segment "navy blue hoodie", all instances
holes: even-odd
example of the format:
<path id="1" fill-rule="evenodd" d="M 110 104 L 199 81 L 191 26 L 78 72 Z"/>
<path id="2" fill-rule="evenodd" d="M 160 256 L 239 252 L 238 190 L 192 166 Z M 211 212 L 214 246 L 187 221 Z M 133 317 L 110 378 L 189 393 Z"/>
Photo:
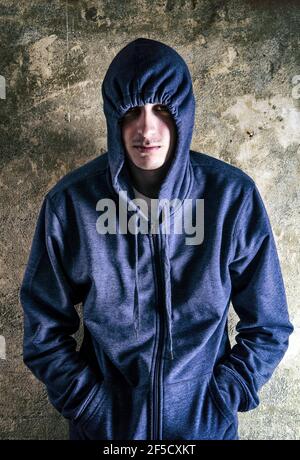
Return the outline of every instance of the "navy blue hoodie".
<path id="1" fill-rule="evenodd" d="M 24 314 L 24 362 L 46 387 L 51 403 L 70 423 L 70 439 L 112 440 L 149 439 L 238 439 L 237 411 L 249 411 L 259 404 L 258 391 L 268 380 L 285 353 L 293 327 L 289 321 L 285 291 L 273 234 L 264 204 L 253 180 L 241 170 L 205 154 L 190 150 L 194 121 L 195 103 L 190 73 L 183 59 L 171 48 L 157 41 L 141 38 L 130 43 L 115 56 L 104 78 L 102 90 L 108 137 L 107 152 L 63 177 L 46 195 L 41 208 L 20 293 Z M 136 226 L 141 212 L 133 201 L 135 195 L 126 165 L 120 122 L 127 109 L 148 103 L 166 104 L 176 124 L 177 142 L 173 160 L 159 191 L 159 201 L 178 199 L 169 216 L 170 232 L 163 232 L 161 219 L 157 233 L 125 232 L 100 234 L 97 230 L 98 200 L 112 199 L 118 209 L 125 203 L 127 219 L 135 217 Z M 186 199 L 192 200 L 193 213 L 198 199 L 204 202 L 203 241 L 195 245 L 186 245 L 186 235 L 174 233 L 174 223 Z M 228 309 L 231 302 L 238 316 L 236 343 L 231 347 L 228 335 Z M 84 337 L 79 350 L 74 337 L 80 323 L 77 307 L 82 302 Z M 163 213 L 164 205 L 159 205 L 158 212 Z"/>

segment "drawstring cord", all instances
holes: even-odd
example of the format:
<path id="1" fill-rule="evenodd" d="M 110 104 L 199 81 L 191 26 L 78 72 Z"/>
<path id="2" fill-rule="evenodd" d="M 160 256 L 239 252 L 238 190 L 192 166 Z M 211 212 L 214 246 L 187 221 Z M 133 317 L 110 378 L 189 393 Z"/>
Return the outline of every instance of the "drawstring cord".
<path id="1" fill-rule="evenodd" d="M 168 234 L 167 230 L 166 233 L 162 234 L 164 243 L 163 248 L 163 267 L 165 282 L 165 301 L 167 317 L 167 325 L 169 344 L 169 348 L 170 354 L 172 361 L 174 358 L 173 350 L 172 331 L 172 319 L 173 321 L 172 312 L 171 290 L 170 271 L 169 248 Z M 139 217 L 136 212 L 135 217 L 135 287 L 133 316 L 134 329 L 136 334 L 136 338 L 138 338 L 140 310 L 139 287 L 139 276 L 138 261 L 139 257 L 138 248 L 138 239 L 137 224 Z M 163 209 L 164 215 L 164 222 L 166 222 L 167 215 L 165 209 L 166 205 L 165 204 Z"/>
<path id="2" fill-rule="evenodd" d="M 139 281 L 138 276 L 139 278 L 138 261 L 139 257 L 138 248 L 138 240 L 137 227 L 137 223 L 139 218 L 137 214 L 135 214 L 135 292 L 134 296 L 135 296 L 134 304 L 133 317 L 134 327 L 136 335 L 136 337 L 138 340 L 139 322 L 140 309 L 139 292 Z"/>
<path id="3" fill-rule="evenodd" d="M 170 272 L 169 245 L 168 232 L 164 236 L 164 252 L 163 263 L 165 283 L 165 300 L 167 316 L 167 324 L 169 343 L 169 348 L 170 354 L 172 361 L 174 358 L 173 352 L 172 329 L 172 320 L 173 322 L 172 312 L 171 289 Z"/>

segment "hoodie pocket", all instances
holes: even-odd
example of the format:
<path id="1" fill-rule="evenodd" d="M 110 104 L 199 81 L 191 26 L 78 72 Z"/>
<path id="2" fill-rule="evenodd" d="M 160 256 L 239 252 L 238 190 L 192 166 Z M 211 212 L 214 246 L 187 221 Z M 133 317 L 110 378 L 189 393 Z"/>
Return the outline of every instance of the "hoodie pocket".
<path id="1" fill-rule="evenodd" d="M 237 420 L 237 414 L 226 402 L 222 396 L 215 377 L 213 373 L 212 372 L 211 377 L 211 378 L 209 382 L 209 391 L 212 398 L 216 406 L 220 412 L 227 420 L 235 423 Z"/>
<path id="2" fill-rule="evenodd" d="M 73 429 L 77 434 L 78 439 L 96 440 L 107 439 L 112 439 L 112 412 L 113 406 L 111 402 L 112 398 L 111 397 L 110 391 L 105 382 L 103 382 L 100 389 L 87 405 L 83 412 L 73 425 Z"/>
<path id="3" fill-rule="evenodd" d="M 101 385 L 100 389 L 87 405 L 82 414 L 76 422 L 76 425 L 70 424 L 70 439 L 99 440 L 144 440 L 149 439 L 149 428 L 148 426 L 150 418 L 148 403 L 150 386 L 145 385 L 135 388 L 128 386 L 125 382 L 119 383 L 111 381 L 106 381 Z"/>
<path id="4" fill-rule="evenodd" d="M 213 374 L 209 373 L 200 377 L 165 385 L 164 390 L 163 439 L 208 440 L 237 439 L 237 416 L 227 407 L 220 394 L 215 380 Z"/>

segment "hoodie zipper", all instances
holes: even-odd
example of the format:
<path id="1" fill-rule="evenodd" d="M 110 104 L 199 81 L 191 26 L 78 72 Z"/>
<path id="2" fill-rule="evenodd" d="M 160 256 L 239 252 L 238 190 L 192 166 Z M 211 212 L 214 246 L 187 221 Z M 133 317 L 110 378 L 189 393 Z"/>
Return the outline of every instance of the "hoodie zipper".
<path id="1" fill-rule="evenodd" d="M 152 239 L 154 247 L 155 269 L 156 281 L 158 290 L 157 295 L 157 300 L 159 319 L 159 339 L 155 361 L 154 373 L 153 394 L 153 404 L 152 413 L 153 417 L 152 424 L 153 422 L 151 440 L 159 440 L 160 438 L 159 431 L 160 433 L 160 419 L 159 415 L 160 411 L 160 382 L 162 359 L 164 339 L 164 311 L 162 307 L 161 309 L 160 301 L 162 289 L 161 262 L 159 244 L 159 234 L 155 235 L 156 234 L 152 235 Z"/>

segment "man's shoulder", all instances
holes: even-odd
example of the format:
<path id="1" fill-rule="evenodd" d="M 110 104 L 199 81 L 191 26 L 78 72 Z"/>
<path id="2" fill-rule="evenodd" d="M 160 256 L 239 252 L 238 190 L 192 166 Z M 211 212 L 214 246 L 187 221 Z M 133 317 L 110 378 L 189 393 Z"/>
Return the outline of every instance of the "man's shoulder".
<path id="1" fill-rule="evenodd" d="M 232 185 L 233 181 L 237 185 L 239 185 L 246 189 L 253 188 L 255 184 L 254 180 L 245 172 L 241 169 L 224 161 L 204 153 L 200 152 L 196 152 L 191 150 L 190 153 L 191 162 L 193 166 L 196 177 L 197 173 L 201 176 L 209 176 L 217 182 L 219 182 L 223 184 L 227 183 Z"/>
<path id="2" fill-rule="evenodd" d="M 64 176 L 48 191 L 47 195 L 52 198 L 57 194 L 66 190 L 70 188 L 74 188 L 81 183 L 88 180 L 90 181 L 100 175 L 105 173 L 108 165 L 107 152 L 89 161 L 81 166 L 71 171 Z"/>

